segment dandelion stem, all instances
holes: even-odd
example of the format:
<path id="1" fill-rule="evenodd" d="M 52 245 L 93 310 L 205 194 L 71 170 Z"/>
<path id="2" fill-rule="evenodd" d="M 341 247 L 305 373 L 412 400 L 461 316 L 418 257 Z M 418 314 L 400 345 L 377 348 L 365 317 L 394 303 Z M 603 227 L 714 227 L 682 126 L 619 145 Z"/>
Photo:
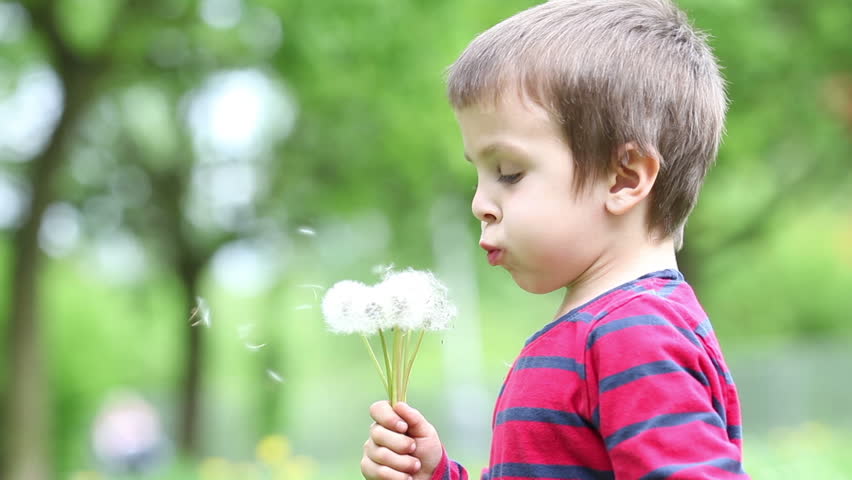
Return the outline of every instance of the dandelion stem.
<path id="1" fill-rule="evenodd" d="M 418 336 L 418 338 L 413 351 L 410 355 L 410 357 L 406 366 L 404 376 L 404 384 L 403 391 L 407 391 L 408 383 L 415 359 L 419 351 L 425 332 L 425 330 L 421 330 Z"/>
<path id="2" fill-rule="evenodd" d="M 394 393 L 393 387 L 393 383 L 394 374 L 388 351 L 387 343 L 385 338 L 384 331 L 380 329 L 379 334 L 381 342 L 386 371 L 386 376 L 387 380 L 386 384 L 386 388 L 388 395 L 388 400 L 392 402 Z"/>
<path id="3" fill-rule="evenodd" d="M 393 354 L 394 376 L 394 393 L 391 404 L 394 405 L 402 400 L 402 379 L 404 367 L 402 357 L 403 338 L 404 334 L 399 327 L 394 327 L 394 339 L 393 343 L 394 349 Z"/>
<path id="4" fill-rule="evenodd" d="M 405 402 L 407 395 L 405 377 L 405 372 L 406 368 L 409 338 L 408 331 L 402 331 L 399 365 L 401 369 L 401 373 L 399 379 L 400 391 L 399 400 Z"/>
<path id="5" fill-rule="evenodd" d="M 366 335 L 360 335 L 364 342 L 373 361 L 377 371 L 386 391 L 388 388 L 388 382 L 369 341 Z"/>

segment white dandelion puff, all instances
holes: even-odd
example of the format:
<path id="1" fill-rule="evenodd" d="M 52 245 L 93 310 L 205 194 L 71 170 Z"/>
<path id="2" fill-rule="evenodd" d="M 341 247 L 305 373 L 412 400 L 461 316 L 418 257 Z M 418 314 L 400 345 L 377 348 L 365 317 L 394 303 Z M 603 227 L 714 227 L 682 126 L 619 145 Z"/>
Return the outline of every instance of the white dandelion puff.
<path id="1" fill-rule="evenodd" d="M 343 334 L 370 332 L 374 330 L 373 325 L 367 325 L 363 314 L 359 313 L 365 298 L 369 295 L 370 287 L 360 282 L 345 280 L 337 283 L 328 290 L 323 298 L 322 309 L 327 325 L 332 332 Z"/>
<path id="2" fill-rule="evenodd" d="M 391 326 L 395 326 L 405 330 L 414 330 L 422 328 L 427 315 L 428 299 L 431 293 L 432 283 L 430 279 L 430 273 L 409 269 L 399 272 L 392 272 L 388 274 L 378 287 L 382 294 L 388 298 L 391 306 Z"/>
<path id="3" fill-rule="evenodd" d="M 297 228 L 297 232 L 300 234 L 307 236 L 315 236 L 316 232 L 313 228 L 305 226 L 300 226 L 302 227 Z"/>
<path id="4" fill-rule="evenodd" d="M 400 272 L 389 273 L 379 287 L 390 297 L 393 308 L 392 318 L 392 324 L 406 330 L 412 330 L 423 329 L 431 331 L 437 331 L 447 329 L 449 322 L 456 316 L 456 310 L 449 300 L 447 288 L 430 272 L 408 269 Z"/>
<path id="5" fill-rule="evenodd" d="M 446 330 L 451 322 L 456 318 L 458 312 L 454 304 L 450 301 L 447 287 L 430 274 L 431 286 L 430 294 L 427 301 L 426 315 L 423 324 L 425 329 L 431 331 L 437 331 Z"/>
<path id="6" fill-rule="evenodd" d="M 372 287 L 356 281 L 346 280 L 336 283 L 326 292 L 322 302 L 322 312 L 329 330 L 335 333 L 351 334 L 356 333 L 361 334 L 391 402 L 405 401 L 410 374 L 425 332 L 443 330 L 456 315 L 456 309 L 449 300 L 448 290 L 431 272 L 408 269 L 395 273 L 390 266 L 378 266 L 373 270 L 383 278 L 380 283 Z M 379 333 L 384 363 L 383 368 L 367 337 Z"/>

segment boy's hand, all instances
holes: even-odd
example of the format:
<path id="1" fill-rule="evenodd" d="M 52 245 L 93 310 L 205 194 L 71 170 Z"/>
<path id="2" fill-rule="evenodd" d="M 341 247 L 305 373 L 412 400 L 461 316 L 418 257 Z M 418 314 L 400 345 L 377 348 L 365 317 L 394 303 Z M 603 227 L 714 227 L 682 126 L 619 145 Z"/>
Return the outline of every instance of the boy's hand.
<path id="1" fill-rule="evenodd" d="M 379 401 L 370 406 L 370 415 L 376 422 L 371 426 L 369 439 L 364 443 L 364 454 L 361 461 L 361 471 L 366 480 L 430 480 L 443 455 L 443 449 L 436 430 L 418 411 L 404 403 L 399 403 L 393 409 L 387 401 Z"/>

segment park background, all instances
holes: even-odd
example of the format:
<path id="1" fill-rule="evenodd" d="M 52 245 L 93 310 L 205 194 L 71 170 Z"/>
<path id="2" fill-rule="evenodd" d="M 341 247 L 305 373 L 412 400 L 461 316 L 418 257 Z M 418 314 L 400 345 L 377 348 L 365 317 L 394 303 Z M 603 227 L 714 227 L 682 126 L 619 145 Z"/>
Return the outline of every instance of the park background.
<path id="1" fill-rule="evenodd" d="M 0 3 L 0 332 L 0 387 L 3 403 L 0 478 L 15 480 L 124 478 L 345 480 L 361 478 L 358 464 L 369 424 L 367 407 L 384 393 L 359 339 L 327 334 L 317 305 L 324 289 L 342 278 L 377 282 L 377 265 L 431 269 L 446 283 L 461 313 L 449 332 L 427 336 L 414 371 L 408 399 L 436 424 L 451 454 L 476 472 L 487 463 L 490 412 L 502 379 L 524 340 L 550 319 L 561 297 L 525 295 L 501 270 L 489 268 L 477 246 L 478 226 L 469 209 L 476 173 L 463 159 L 461 141 L 444 95 L 443 71 L 478 32 L 537 2 L 468 0 L 34 0 Z M 745 420 L 746 467 L 755 479 L 852 479 L 852 312 L 852 8 L 847 0 L 683 0 L 680 4 L 710 39 L 725 71 L 731 103 L 724 144 L 687 229 L 680 265 L 706 305 L 741 393 Z M 125 474 L 109 460 L 123 421 L 143 439 L 164 439 L 150 458 L 136 458 L 142 474 Z"/>

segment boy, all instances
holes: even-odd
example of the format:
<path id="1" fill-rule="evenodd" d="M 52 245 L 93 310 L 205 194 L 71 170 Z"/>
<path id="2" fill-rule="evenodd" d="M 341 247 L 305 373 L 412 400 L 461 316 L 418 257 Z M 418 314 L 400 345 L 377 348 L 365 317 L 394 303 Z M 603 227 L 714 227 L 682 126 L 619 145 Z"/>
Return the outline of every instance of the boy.
<path id="1" fill-rule="evenodd" d="M 522 289 L 538 294 L 568 287 L 555 319 L 527 341 L 506 379 L 495 406 L 490 463 L 482 479 L 747 479 L 742 467 L 740 405 L 708 318 L 677 268 L 675 252 L 681 245 L 684 224 L 720 142 L 726 105 L 723 82 L 710 48 L 669 0 L 555 0 L 517 14 L 477 37 L 449 70 L 448 90 L 462 133 L 466 156 L 477 170 L 478 182 L 471 209 L 482 225 L 481 243 L 490 264 L 504 267 Z M 378 402 L 369 409 L 374 420 L 360 466 L 365 478 L 389 480 L 467 479 L 465 468 L 449 460 L 434 427 L 410 405 Z"/>

